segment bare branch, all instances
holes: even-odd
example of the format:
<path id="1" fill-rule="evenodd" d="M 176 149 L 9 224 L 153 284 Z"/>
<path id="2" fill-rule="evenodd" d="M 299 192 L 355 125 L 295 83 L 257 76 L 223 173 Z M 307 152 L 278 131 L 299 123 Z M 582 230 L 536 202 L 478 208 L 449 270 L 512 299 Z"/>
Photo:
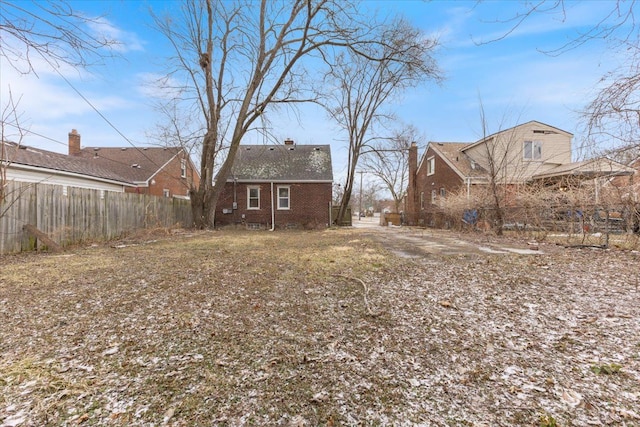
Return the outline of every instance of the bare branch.
<path id="1" fill-rule="evenodd" d="M 110 37 L 105 30 L 109 23 L 101 17 L 88 17 L 74 11 L 67 1 L 34 1 L 30 2 L 14 1 L 3 1 L 0 5 L 0 56 L 5 57 L 10 65 L 18 71 L 25 74 L 38 72 L 34 67 L 34 55 L 45 58 L 51 64 L 58 67 L 63 64 L 69 65 L 75 68 L 84 68 L 113 55 L 121 42 Z"/>

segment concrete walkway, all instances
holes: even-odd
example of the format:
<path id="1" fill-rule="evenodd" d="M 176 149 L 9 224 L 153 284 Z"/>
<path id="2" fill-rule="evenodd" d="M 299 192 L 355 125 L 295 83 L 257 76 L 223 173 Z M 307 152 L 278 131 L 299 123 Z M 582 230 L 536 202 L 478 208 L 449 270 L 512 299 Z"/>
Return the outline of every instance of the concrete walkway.
<path id="1" fill-rule="evenodd" d="M 430 255 L 463 256 L 494 254 L 505 254 L 536 255 L 544 253 L 538 247 L 529 245 L 525 242 L 519 243 L 507 242 L 502 240 L 490 241 L 486 239 L 478 239 L 479 235 L 470 235 L 468 239 L 458 233 L 438 229 L 410 227 L 384 226 L 379 225 L 379 218 L 354 218 L 352 223 L 354 228 L 358 229 L 382 243 L 384 247 L 400 257 L 418 258 Z"/>

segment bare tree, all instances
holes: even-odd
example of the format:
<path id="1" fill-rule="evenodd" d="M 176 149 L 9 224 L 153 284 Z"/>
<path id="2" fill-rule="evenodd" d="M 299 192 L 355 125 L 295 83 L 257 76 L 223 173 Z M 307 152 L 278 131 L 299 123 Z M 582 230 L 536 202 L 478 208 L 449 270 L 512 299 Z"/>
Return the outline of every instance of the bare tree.
<path id="1" fill-rule="evenodd" d="M 334 48 L 348 48 L 354 51 L 369 43 L 383 43 L 372 38 L 375 23 L 358 22 L 359 13 L 354 3 L 335 0 L 298 0 L 286 2 L 239 0 L 224 2 L 209 0 L 190 0 L 183 4 L 181 16 L 156 17 L 157 26 L 172 44 L 174 51 L 168 82 L 180 92 L 181 99 L 191 101 L 193 108 L 201 118 L 203 126 L 200 187 L 191 190 L 191 196 L 195 226 L 200 228 L 212 226 L 218 198 L 223 189 L 242 138 L 259 124 L 266 113 L 278 105 L 295 103 L 312 99 L 305 91 L 304 81 L 311 73 L 302 66 L 305 59 L 315 58 L 316 64 L 332 57 Z"/>
<path id="2" fill-rule="evenodd" d="M 25 136 L 26 132 L 20 125 L 20 116 L 18 112 L 19 99 L 15 101 L 9 88 L 7 104 L 3 107 L 0 119 L 0 218 L 2 218 L 11 205 L 9 191 L 9 184 L 7 172 L 12 160 L 6 143 L 10 140 L 15 143 L 20 144 Z M 11 199 L 16 200 L 13 196 Z"/>
<path id="3" fill-rule="evenodd" d="M 631 46 L 628 51 L 630 55 L 627 64 L 616 71 L 608 73 L 602 80 L 605 85 L 582 113 L 585 119 L 589 137 L 592 142 L 606 144 L 604 151 L 613 152 L 623 157 L 637 156 L 640 151 L 640 46 Z"/>
<path id="4" fill-rule="evenodd" d="M 434 59 L 431 55 L 437 46 L 437 41 L 426 37 L 404 20 L 399 19 L 383 30 L 379 38 L 388 42 L 384 44 L 368 46 L 360 52 L 349 52 L 338 56 L 336 63 L 331 69 L 326 78 L 328 93 L 324 103 L 331 117 L 346 133 L 349 147 L 346 180 L 337 218 L 343 218 L 351 198 L 357 166 L 364 149 L 376 139 L 372 131 L 374 127 L 389 116 L 384 113 L 382 107 L 394 96 L 406 88 L 415 86 L 427 79 L 439 80 L 440 75 Z"/>
<path id="5" fill-rule="evenodd" d="M 619 52 L 618 57 L 624 58 L 624 63 L 606 73 L 602 78 L 593 100 L 586 106 L 582 114 L 588 136 L 585 149 L 599 151 L 622 150 L 626 149 L 635 150 L 640 146 L 640 95 L 640 25 L 636 22 L 640 5 L 637 1 L 616 0 L 607 3 L 608 9 L 594 25 L 570 38 L 564 43 L 551 49 L 541 51 L 546 54 L 556 56 L 596 41 L 605 41 L 608 49 Z M 497 21 L 499 25 L 506 25 L 507 29 L 498 37 L 481 43 L 491 43 L 505 38 L 515 32 L 528 20 L 535 16 L 547 16 L 564 22 L 575 11 L 571 10 L 578 3 L 562 0 L 539 0 L 532 2 L 522 2 L 523 6 L 516 14 L 505 20 Z"/>
<path id="6" fill-rule="evenodd" d="M 408 158 L 409 148 L 412 142 L 417 142 L 422 139 L 417 129 L 413 125 L 408 125 L 395 131 L 392 136 L 383 140 L 373 144 L 370 152 L 363 156 L 363 164 L 367 171 L 377 177 L 384 185 L 391 195 L 394 201 L 394 212 L 399 212 L 406 189 L 408 181 L 409 162 Z"/>
<path id="7" fill-rule="evenodd" d="M 0 55 L 8 60 L 8 63 L 18 71 L 25 74 L 38 72 L 34 67 L 34 59 L 43 59 L 54 67 L 64 64 L 77 68 L 83 68 L 111 55 L 118 42 L 109 37 L 100 29 L 106 24 L 102 18 L 85 16 L 75 11 L 69 3 L 63 0 L 49 1 L 13 1 L 8 0 L 0 2 Z"/>
<path id="8" fill-rule="evenodd" d="M 525 147 L 523 137 L 517 127 L 509 127 L 504 124 L 510 119 L 506 116 L 502 118 L 495 132 L 490 131 L 489 119 L 486 115 L 481 99 L 480 102 L 480 116 L 482 137 L 473 152 L 473 159 L 483 171 L 487 184 L 482 198 L 484 207 L 489 215 L 488 219 L 492 230 L 498 235 L 502 234 L 505 219 L 507 203 L 513 200 L 521 189 L 536 172 L 540 172 L 544 162 L 522 160 L 525 158 L 542 160 L 543 156 L 542 149 L 531 141 L 529 145 Z"/>

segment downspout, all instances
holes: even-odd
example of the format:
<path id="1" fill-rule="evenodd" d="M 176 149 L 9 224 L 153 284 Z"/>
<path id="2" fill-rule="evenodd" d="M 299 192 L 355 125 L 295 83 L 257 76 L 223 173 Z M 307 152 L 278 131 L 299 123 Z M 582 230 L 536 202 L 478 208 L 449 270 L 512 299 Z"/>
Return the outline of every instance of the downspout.
<path id="1" fill-rule="evenodd" d="M 270 230 L 269 231 L 273 232 L 275 229 L 275 218 L 274 199 L 274 195 L 273 191 L 274 187 L 273 182 L 270 183 L 271 187 L 271 214 L 272 226 Z"/>
<path id="2" fill-rule="evenodd" d="M 238 216 L 237 203 L 237 178 L 234 177 L 233 186 L 233 201 L 232 208 L 233 220 L 234 224 L 238 224 L 238 219 L 237 214 Z"/>

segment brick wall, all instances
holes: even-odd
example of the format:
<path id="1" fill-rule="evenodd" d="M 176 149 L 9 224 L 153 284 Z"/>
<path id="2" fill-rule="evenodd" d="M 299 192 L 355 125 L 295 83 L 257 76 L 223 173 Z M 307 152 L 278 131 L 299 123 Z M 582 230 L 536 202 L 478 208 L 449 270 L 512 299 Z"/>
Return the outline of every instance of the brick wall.
<path id="1" fill-rule="evenodd" d="M 271 227 L 272 216 L 271 203 L 271 183 L 265 183 L 253 184 L 241 183 L 227 183 L 217 203 L 215 218 L 216 226 L 258 224 L 262 227 Z M 284 228 L 293 227 L 310 229 L 327 227 L 329 223 L 329 205 L 332 199 L 332 183 L 273 183 L 273 190 L 276 195 L 278 186 L 288 186 L 290 190 L 290 210 L 278 209 L 277 199 L 274 199 L 275 217 L 276 228 Z M 248 209 L 248 187 L 260 187 L 260 209 Z M 233 209 L 234 193 L 237 204 L 237 209 Z"/>
<path id="2" fill-rule="evenodd" d="M 416 173 L 417 213 L 417 220 L 420 225 L 426 224 L 427 213 L 438 210 L 441 199 L 441 189 L 444 189 L 445 196 L 453 192 L 458 192 L 464 183 L 458 174 L 438 155 L 429 147 Z M 427 168 L 428 158 L 435 157 L 435 168 L 433 175 L 427 175 Z M 435 203 L 432 202 L 432 190 L 436 191 Z M 421 193 L 423 196 L 424 203 L 420 203 Z"/>
<path id="3" fill-rule="evenodd" d="M 188 191 L 191 186 L 196 188 L 199 184 L 199 176 L 196 172 L 192 163 L 188 159 L 186 163 L 187 166 L 186 177 L 181 176 L 181 160 L 186 157 L 184 153 L 181 153 L 170 162 L 158 173 L 154 176 L 148 187 L 132 188 L 127 188 L 126 192 L 138 193 L 159 196 L 165 196 L 165 190 L 169 190 L 169 197 L 178 196 L 188 196 Z"/>

